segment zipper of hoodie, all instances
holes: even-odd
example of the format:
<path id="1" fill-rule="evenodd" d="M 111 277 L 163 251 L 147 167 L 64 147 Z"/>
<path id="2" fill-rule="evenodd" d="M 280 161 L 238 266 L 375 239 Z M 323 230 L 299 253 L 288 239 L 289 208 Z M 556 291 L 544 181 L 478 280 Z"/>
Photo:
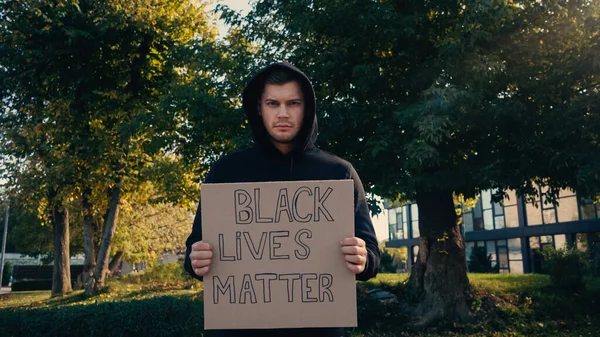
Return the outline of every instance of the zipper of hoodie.
<path id="1" fill-rule="evenodd" d="M 293 161 L 294 157 L 292 156 L 291 155 L 290 162 L 289 178 L 291 181 L 292 177 L 293 165 Z"/>

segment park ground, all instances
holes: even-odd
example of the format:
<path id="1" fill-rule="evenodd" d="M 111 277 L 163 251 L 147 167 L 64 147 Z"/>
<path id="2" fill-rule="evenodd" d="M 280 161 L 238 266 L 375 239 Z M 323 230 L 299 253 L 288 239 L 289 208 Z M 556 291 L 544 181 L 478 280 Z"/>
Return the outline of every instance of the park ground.
<path id="1" fill-rule="evenodd" d="M 388 337 L 395 336 L 598 336 L 600 329 L 600 278 L 587 278 L 587 289 L 578 293 L 558 291 L 551 287 L 548 276 L 535 274 L 520 275 L 506 274 L 468 274 L 472 287 L 469 303 L 472 313 L 471 322 L 440 327 L 418 328 L 412 326 L 416 319 L 411 313 L 411 307 L 419 298 L 404 285 L 408 274 L 379 274 L 375 280 L 357 283 L 359 327 L 347 330 L 347 337 L 366 336 Z M 88 297 L 79 290 L 61 298 L 50 298 L 49 291 L 14 292 L 0 297 L 0 336 L 74 336 L 78 335 L 95 336 L 203 336 L 202 284 L 178 274 L 176 265 L 147 275 L 112 280 L 104 291 L 97 295 Z M 376 288 L 386 290 L 396 295 L 398 300 L 385 302 L 371 298 L 367 291 Z"/>

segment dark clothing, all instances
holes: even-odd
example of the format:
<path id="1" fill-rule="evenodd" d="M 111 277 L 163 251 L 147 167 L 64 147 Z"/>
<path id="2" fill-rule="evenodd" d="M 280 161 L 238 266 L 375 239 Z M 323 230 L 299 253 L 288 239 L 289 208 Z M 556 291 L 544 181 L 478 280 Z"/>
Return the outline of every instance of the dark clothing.
<path id="1" fill-rule="evenodd" d="M 249 182 L 352 179 L 354 183 L 355 235 L 365 241 L 368 254 L 366 269 L 356 276 L 356 280 L 367 280 L 375 276 L 378 271 L 380 255 L 376 235 L 371 221 L 363 187 L 358 175 L 350 163 L 317 148 L 314 144 L 317 137 L 317 123 L 315 111 L 315 97 L 312 85 L 306 76 L 292 65 L 285 63 L 277 63 L 266 68 L 251 80 L 244 92 L 243 97 L 244 108 L 253 130 L 255 146 L 232 154 L 219 159 L 213 166 L 205 179 L 205 183 L 226 183 Z M 298 75 L 303 89 L 305 101 L 305 112 L 303 126 L 298 135 L 296 149 L 287 154 L 282 154 L 271 142 L 257 111 L 257 102 L 266 73 L 279 67 L 292 70 Z M 262 330 L 244 331 L 240 330 L 212 332 L 211 336 L 343 336 L 343 329 L 282 329 L 278 330 Z M 199 205 L 194 222 L 192 232 L 186 242 L 187 248 L 184 269 L 197 279 L 202 280 L 192 270 L 189 256 L 192 244 L 202 239 L 201 206 Z"/>

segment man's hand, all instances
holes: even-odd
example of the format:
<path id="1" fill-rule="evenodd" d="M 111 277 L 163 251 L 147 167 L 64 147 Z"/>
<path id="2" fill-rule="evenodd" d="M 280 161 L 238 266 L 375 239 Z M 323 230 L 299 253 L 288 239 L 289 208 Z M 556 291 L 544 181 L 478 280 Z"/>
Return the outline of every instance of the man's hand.
<path id="1" fill-rule="evenodd" d="M 190 258 L 192 267 L 196 275 L 203 277 L 209 270 L 213 254 L 211 245 L 202 241 L 198 241 L 192 245 L 191 249 Z"/>
<path id="2" fill-rule="evenodd" d="M 345 259 L 347 268 L 354 274 L 358 274 L 364 271 L 367 261 L 367 253 L 365 241 L 357 237 L 351 237 L 347 238 L 340 242 Z"/>

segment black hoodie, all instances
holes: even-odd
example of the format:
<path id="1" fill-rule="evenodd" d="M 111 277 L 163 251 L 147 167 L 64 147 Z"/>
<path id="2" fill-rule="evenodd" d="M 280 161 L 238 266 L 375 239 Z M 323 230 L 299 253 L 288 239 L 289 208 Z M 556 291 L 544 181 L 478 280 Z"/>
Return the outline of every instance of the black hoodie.
<path id="1" fill-rule="evenodd" d="M 356 276 L 356 280 L 367 280 L 375 276 L 378 271 L 380 256 L 376 235 L 371 221 L 363 187 L 359 177 L 352 165 L 346 161 L 319 149 L 315 145 L 317 134 L 316 101 L 312 84 L 305 74 L 291 64 L 283 62 L 271 64 L 251 79 L 243 93 L 243 107 L 253 132 L 255 146 L 223 157 L 213 165 L 205 180 L 206 183 L 225 183 L 248 182 L 317 180 L 354 179 L 355 235 L 365 241 L 368 254 L 366 269 Z M 257 110 L 257 102 L 266 77 L 270 72 L 281 68 L 294 71 L 300 77 L 305 100 L 304 122 L 297 137 L 295 149 L 286 154 L 281 153 L 271 142 Z M 215 336 L 342 336 L 343 329 L 299 329 L 285 330 L 227 331 L 213 332 Z M 185 270 L 197 279 L 203 280 L 192 271 L 189 255 L 192 243 L 202 240 L 201 207 L 200 203 L 194 221 L 192 231 L 186 242 L 187 249 L 184 266 Z"/>

